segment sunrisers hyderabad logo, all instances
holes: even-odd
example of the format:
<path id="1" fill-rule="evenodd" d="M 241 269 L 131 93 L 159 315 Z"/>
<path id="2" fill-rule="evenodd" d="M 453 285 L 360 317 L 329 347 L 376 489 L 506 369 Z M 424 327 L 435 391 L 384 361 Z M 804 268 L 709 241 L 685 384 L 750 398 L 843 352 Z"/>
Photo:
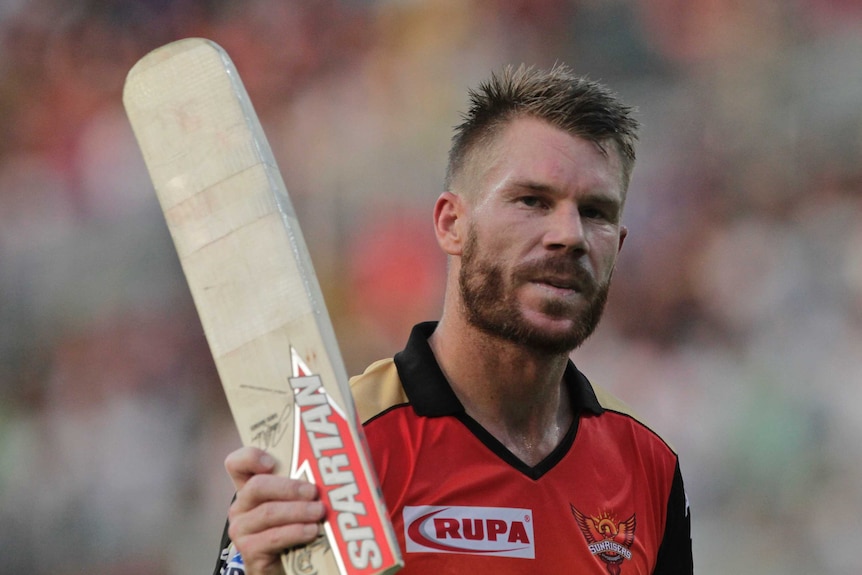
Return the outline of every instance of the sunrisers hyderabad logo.
<path id="1" fill-rule="evenodd" d="M 632 559 L 631 547 L 635 539 L 636 518 L 635 514 L 620 523 L 612 516 L 606 513 L 596 516 L 587 516 L 570 504 L 571 510 L 592 554 L 605 562 L 609 575 L 620 575 L 623 561 Z"/>

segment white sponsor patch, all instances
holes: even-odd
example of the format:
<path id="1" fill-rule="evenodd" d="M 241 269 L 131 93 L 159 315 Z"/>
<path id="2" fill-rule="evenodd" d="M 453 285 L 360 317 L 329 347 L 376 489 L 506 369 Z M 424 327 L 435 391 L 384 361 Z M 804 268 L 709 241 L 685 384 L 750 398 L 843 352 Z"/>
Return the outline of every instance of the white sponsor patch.
<path id="1" fill-rule="evenodd" d="M 423 552 L 454 553 L 525 558 L 531 559 L 535 557 L 532 511 L 528 509 L 485 507 L 451 506 L 409 506 L 404 508 L 403 515 L 407 552 Z"/>

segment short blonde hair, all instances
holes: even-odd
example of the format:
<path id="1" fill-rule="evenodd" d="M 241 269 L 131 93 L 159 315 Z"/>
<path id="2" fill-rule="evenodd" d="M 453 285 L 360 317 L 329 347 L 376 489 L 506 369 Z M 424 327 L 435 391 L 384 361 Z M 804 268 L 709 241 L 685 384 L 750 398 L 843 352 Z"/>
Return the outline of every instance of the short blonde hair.
<path id="1" fill-rule="evenodd" d="M 461 124 L 456 127 L 449 153 L 445 184 L 447 190 L 452 188 L 455 179 L 464 168 L 471 154 L 488 146 L 508 123 L 518 117 L 533 117 L 543 120 L 572 134 L 593 141 L 607 154 L 606 146 L 609 141 L 615 145 L 622 161 L 624 190 L 627 186 L 635 163 L 635 146 L 639 122 L 633 117 L 634 109 L 622 103 L 618 96 L 602 84 L 574 75 L 567 66 L 559 64 L 548 70 L 539 70 L 532 67 L 505 67 L 500 75 L 492 74 L 489 80 L 469 92 L 470 104 Z"/>

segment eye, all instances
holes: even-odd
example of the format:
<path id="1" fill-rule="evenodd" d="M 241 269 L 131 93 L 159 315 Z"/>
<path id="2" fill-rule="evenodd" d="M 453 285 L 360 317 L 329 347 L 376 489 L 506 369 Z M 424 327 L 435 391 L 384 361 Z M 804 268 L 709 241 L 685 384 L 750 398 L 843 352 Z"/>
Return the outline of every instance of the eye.
<path id="1" fill-rule="evenodd" d="M 534 208 L 546 207 L 547 205 L 545 201 L 541 198 L 537 196 L 528 195 L 518 197 L 518 201 L 522 204 L 527 207 Z"/>
<path id="2" fill-rule="evenodd" d="M 581 216 L 588 219 L 606 219 L 606 214 L 601 210 L 595 207 L 585 206 L 579 210 Z"/>
<path id="3" fill-rule="evenodd" d="M 598 220 L 613 223 L 617 222 L 619 211 L 612 206 L 596 205 L 584 205 L 579 208 L 579 212 L 582 218 L 593 220 Z"/>

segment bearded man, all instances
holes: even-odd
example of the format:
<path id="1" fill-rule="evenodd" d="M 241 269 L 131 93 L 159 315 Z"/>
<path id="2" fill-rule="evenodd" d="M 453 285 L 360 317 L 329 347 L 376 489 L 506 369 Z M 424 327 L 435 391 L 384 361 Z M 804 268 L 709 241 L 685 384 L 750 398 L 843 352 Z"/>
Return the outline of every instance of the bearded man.
<path id="1" fill-rule="evenodd" d="M 683 575 L 693 573 L 689 512 L 677 455 L 666 442 L 576 368 L 568 356 L 591 334 L 600 320 L 618 255 L 628 232 L 621 219 L 633 166 L 638 125 L 630 109 L 603 85 L 573 75 L 564 65 L 548 71 L 508 68 L 471 93 L 470 107 L 454 136 L 443 192 L 435 204 L 433 221 L 438 243 L 449 259 L 442 318 L 415 326 L 404 351 L 372 365 L 351 383 L 375 468 L 405 562 L 404 574 L 485 573 L 504 574 L 542 573 Z M 272 475 L 274 461 L 259 449 L 243 448 L 229 455 L 225 463 L 237 489 L 223 541 L 224 552 L 216 572 L 226 572 L 228 562 L 250 574 L 282 574 L 279 556 L 284 549 L 314 540 L 327 510 L 313 485 Z"/>

